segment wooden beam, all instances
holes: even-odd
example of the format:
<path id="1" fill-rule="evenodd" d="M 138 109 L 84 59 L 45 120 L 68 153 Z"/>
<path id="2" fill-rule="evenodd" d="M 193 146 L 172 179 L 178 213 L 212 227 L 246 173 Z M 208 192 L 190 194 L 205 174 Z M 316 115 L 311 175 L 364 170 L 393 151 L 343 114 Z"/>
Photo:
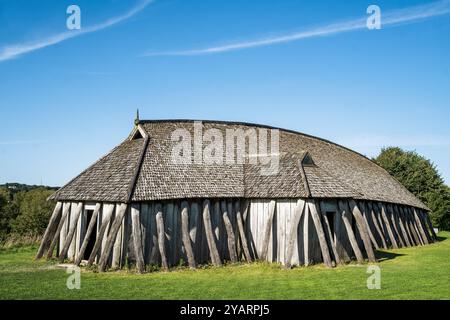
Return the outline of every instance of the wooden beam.
<path id="1" fill-rule="evenodd" d="M 403 223 L 408 236 L 412 247 L 417 245 L 415 237 L 413 235 L 411 228 L 409 224 L 409 220 L 407 216 L 407 214 L 404 210 L 403 206 L 399 206 L 398 209 Z"/>
<path id="2" fill-rule="evenodd" d="M 373 263 L 377 262 L 372 246 L 367 227 L 361 212 L 356 203 L 352 198 L 349 202 L 350 208 L 356 221 L 357 227 L 363 241 L 364 246 L 366 251 L 369 262 Z"/>
<path id="3" fill-rule="evenodd" d="M 349 218 L 351 214 L 347 204 L 344 201 L 340 200 L 338 202 L 339 212 L 341 213 L 342 217 L 347 233 L 349 240 L 355 255 L 359 263 L 363 263 L 364 262 L 364 258 L 359 247 L 354 233 L 352 227 L 351 223 Z"/>
<path id="4" fill-rule="evenodd" d="M 74 262 L 76 266 L 79 266 L 82 260 L 90 238 L 95 226 L 96 226 L 97 220 L 98 215 L 101 208 L 101 203 L 96 203 L 96 205 L 90 221 L 81 247 L 79 252 Z"/>
<path id="5" fill-rule="evenodd" d="M 62 206 L 62 202 L 57 202 L 57 203 L 55 207 L 51 216 L 45 232 L 40 244 L 40 246 L 35 257 L 36 260 L 42 258 L 43 254 L 44 254 L 45 250 L 47 250 L 54 236 L 60 220 L 61 218 Z"/>
<path id="6" fill-rule="evenodd" d="M 405 247 L 405 244 L 402 238 L 398 228 L 397 225 L 395 218 L 395 215 L 392 204 L 387 204 L 387 215 L 393 227 L 394 235 L 396 238 L 397 243 L 399 247 Z"/>
<path id="7" fill-rule="evenodd" d="M 289 239 L 287 245 L 287 252 L 285 260 L 285 268 L 286 268 L 290 269 L 294 250 L 295 242 L 297 241 L 298 237 L 298 227 L 305 208 L 305 201 L 301 199 L 300 198 L 297 202 L 294 213 L 294 216 L 291 222 L 289 237 Z"/>
<path id="8" fill-rule="evenodd" d="M 225 200 L 220 203 L 222 204 L 221 205 L 222 215 L 227 235 L 227 240 L 228 248 L 230 259 L 233 262 L 237 262 L 236 244 L 236 240 L 232 224 L 229 215 L 231 214 L 228 209 L 226 201 Z"/>
<path id="9" fill-rule="evenodd" d="M 416 246 L 420 246 L 421 244 L 421 242 L 418 236 L 412 223 L 412 221 L 410 213 L 407 208 L 408 207 L 402 207 L 402 209 L 401 209 L 404 213 L 405 220 L 407 224 L 410 231 L 412 237 Z"/>
<path id="10" fill-rule="evenodd" d="M 101 254 L 99 262 L 99 271 L 103 273 L 106 269 L 112 247 L 116 238 L 117 233 L 122 223 L 124 217 L 127 211 L 128 205 L 124 203 L 117 205 L 116 216 L 110 228 L 106 242 Z"/>
<path id="11" fill-rule="evenodd" d="M 329 250 L 322 225 L 321 220 L 318 213 L 317 206 L 314 200 L 307 200 L 307 203 L 309 207 L 314 225 L 317 233 L 322 254 L 323 261 L 326 266 L 330 268 L 333 267 L 331 259 Z"/>
<path id="12" fill-rule="evenodd" d="M 150 237 L 152 242 L 152 246 L 151 251 L 149 257 L 149 264 L 154 265 L 158 265 L 158 262 L 160 258 L 159 249 L 158 238 L 157 227 L 156 214 L 160 211 L 162 211 L 162 207 L 160 203 L 155 203 L 157 204 L 153 204 L 151 213 L 150 214 Z"/>
<path id="13" fill-rule="evenodd" d="M 305 205 L 304 215 L 303 232 L 303 239 L 304 259 L 304 265 L 307 266 L 310 264 L 309 253 L 309 220 L 310 210 L 308 205 Z"/>
<path id="14" fill-rule="evenodd" d="M 216 243 L 216 240 L 212 231 L 212 228 L 210 212 L 210 201 L 208 200 L 204 200 L 203 205 L 203 220 L 206 237 L 212 263 L 216 266 L 222 266 L 222 262 L 221 262 Z"/>
<path id="15" fill-rule="evenodd" d="M 344 263 L 344 259 L 342 259 L 339 255 L 335 241 L 335 238 L 333 233 L 331 229 L 330 223 L 327 216 L 323 201 L 321 201 L 319 206 L 320 210 L 320 214 L 319 214 L 322 218 L 322 220 L 324 223 L 325 234 L 328 245 L 332 250 L 333 258 L 336 264 L 340 264 Z"/>
<path id="16" fill-rule="evenodd" d="M 429 239 L 432 244 L 435 240 L 434 235 L 434 231 L 432 227 L 428 223 L 427 215 L 428 215 L 426 211 L 422 210 L 419 210 L 419 214 L 421 219 L 422 219 L 424 228 L 426 229 L 429 235 Z"/>
<path id="17" fill-rule="evenodd" d="M 69 215 L 71 206 L 73 204 L 69 203 L 64 207 L 62 215 L 57 228 L 50 245 L 47 254 L 47 259 L 48 259 L 52 258 L 54 249 L 59 239 L 60 234 L 61 230 L 65 223 Z"/>
<path id="18" fill-rule="evenodd" d="M 196 264 L 195 257 L 190 238 L 189 233 L 189 204 L 186 200 L 181 203 L 181 226 L 183 246 L 184 246 L 185 250 L 188 260 L 189 267 L 192 269 L 196 269 Z"/>
<path id="19" fill-rule="evenodd" d="M 368 212 L 365 202 L 362 201 L 357 204 L 359 207 L 362 214 L 362 217 L 367 229 L 370 240 L 377 251 L 378 250 L 380 249 L 378 243 L 374 234 L 372 231 L 371 225 L 370 222 L 371 222 L 370 215 Z"/>
<path id="20" fill-rule="evenodd" d="M 424 230 L 428 240 L 430 244 L 434 242 L 433 236 L 431 232 L 428 227 L 428 225 L 426 221 L 424 216 L 424 212 L 420 209 L 415 209 L 417 210 L 417 214 L 421 223 L 422 227 Z"/>
<path id="21" fill-rule="evenodd" d="M 91 266 L 92 265 L 100 250 L 103 240 L 104 236 L 112 217 L 115 207 L 115 205 L 111 204 L 104 204 L 102 210 L 103 210 L 102 215 L 103 217 L 99 232 L 97 236 L 96 241 L 89 257 L 87 264 L 87 266 Z"/>
<path id="22" fill-rule="evenodd" d="M 248 246 L 247 237 L 246 239 L 246 234 L 242 217 L 241 210 L 240 202 L 236 200 L 235 207 L 236 215 L 238 230 L 240 235 L 240 239 L 244 255 L 247 262 L 251 262 L 252 260 Z M 246 199 L 244 206 L 244 212 L 246 211 L 249 205 L 249 201 L 247 200 Z"/>
<path id="23" fill-rule="evenodd" d="M 372 201 L 367 203 L 368 207 L 368 215 L 370 215 L 371 220 L 375 228 L 377 234 L 381 242 L 381 244 L 382 248 L 387 249 L 388 247 L 385 238 L 385 234 L 384 236 L 383 230 L 380 226 L 378 220 L 376 216 L 376 213 L 372 205 Z"/>
<path id="24" fill-rule="evenodd" d="M 145 265 L 144 258 L 142 242 L 142 232 L 140 220 L 140 215 L 141 213 L 139 204 L 133 203 L 131 206 L 132 233 L 133 237 L 133 241 L 135 253 L 136 263 L 137 269 L 139 273 L 144 273 L 145 269 Z"/>
<path id="25" fill-rule="evenodd" d="M 430 244 L 428 237 L 429 237 L 426 233 L 424 228 L 423 227 L 422 222 L 415 208 L 412 208 L 413 215 L 415 219 L 418 229 L 422 237 L 424 244 Z"/>
<path id="26" fill-rule="evenodd" d="M 397 205 L 394 205 L 393 208 L 396 215 L 398 219 L 398 223 L 403 236 L 404 242 L 407 247 L 411 247 L 411 244 L 407 231 L 403 222 L 402 215 Z"/>
<path id="27" fill-rule="evenodd" d="M 421 245 L 425 245 L 425 242 L 422 238 L 422 236 L 419 230 L 414 216 L 414 212 L 412 208 L 408 206 L 406 210 L 408 211 L 412 226 L 416 233 Z"/>
<path id="28" fill-rule="evenodd" d="M 78 224 L 78 220 L 80 216 L 83 209 L 83 203 L 79 202 L 77 206 L 73 220 L 74 221 L 72 225 L 71 225 L 67 236 L 66 237 L 63 248 L 62 249 L 59 254 L 58 258 L 59 262 L 63 262 L 66 255 L 72 242 L 73 237 L 75 234 Z"/>
<path id="29" fill-rule="evenodd" d="M 379 205 L 381 209 L 381 216 L 383 220 L 387 230 L 390 241 L 394 249 L 398 249 L 398 245 L 393 232 L 388 218 L 386 212 L 386 208 L 384 204 L 383 203 L 379 203 Z"/>
<path id="30" fill-rule="evenodd" d="M 168 258 L 166 253 L 165 234 L 165 229 L 162 205 L 158 205 L 156 216 L 157 233 L 158 237 L 158 241 L 159 253 L 161 258 L 162 268 L 167 271 L 169 270 Z"/>
<path id="31" fill-rule="evenodd" d="M 276 201 L 272 200 L 269 204 L 269 214 L 268 219 L 265 226 L 263 236 L 263 240 L 262 244 L 260 260 L 265 261 L 267 258 L 269 244 L 270 236 L 272 228 L 276 205 Z"/>
<path id="32" fill-rule="evenodd" d="M 433 226 L 430 218 L 429 213 L 425 213 L 425 219 L 432 233 L 434 240 L 437 240 L 438 238 Z"/>

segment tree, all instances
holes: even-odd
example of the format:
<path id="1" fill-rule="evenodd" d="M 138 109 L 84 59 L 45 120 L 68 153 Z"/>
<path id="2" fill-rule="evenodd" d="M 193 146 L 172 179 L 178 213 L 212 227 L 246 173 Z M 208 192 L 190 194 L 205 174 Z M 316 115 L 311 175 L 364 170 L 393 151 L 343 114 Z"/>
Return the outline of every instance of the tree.
<path id="1" fill-rule="evenodd" d="M 29 235 L 34 236 L 42 234 L 45 230 L 54 206 L 53 201 L 47 201 L 47 199 L 54 191 L 43 188 L 38 188 L 27 192 L 20 192 L 14 195 L 14 204 L 20 213 L 12 222 L 12 232 L 19 235 Z"/>
<path id="2" fill-rule="evenodd" d="M 430 216 L 433 224 L 439 228 L 449 230 L 450 228 L 450 189 L 445 184 L 435 165 L 429 160 L 413 151 L 405 151 L 397 147 L 383 148 L 380 154 L 374 161 L 384 168 L 410 191 L 426 204 L 431 209 Z"/>

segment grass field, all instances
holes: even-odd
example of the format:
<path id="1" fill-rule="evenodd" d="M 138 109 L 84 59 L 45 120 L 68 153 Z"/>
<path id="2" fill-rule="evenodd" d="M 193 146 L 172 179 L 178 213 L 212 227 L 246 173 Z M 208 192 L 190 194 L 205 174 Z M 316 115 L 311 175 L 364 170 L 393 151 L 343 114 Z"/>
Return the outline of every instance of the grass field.
<path id="1" fill-rule="evenodd" d="M 441 232 L 439 242 L 428 246 L 378 252 L 379 264 L 381 271 L 381 290 L 367 290 L 367 265 L 352 264 L 333 269 L 327 269 L 322 266 L 285 270 L 278 265 L 261 263 L 229 265 L 222 268 L 209 267 L 199 270 L 178 269 L 171 272 L 158 272 L 139 275 L 129 271 L 112 272 L 100 274 L 85 270 L 81 273 L 81 290 L 69 290 L 66 286 L 67 275 L 64 269 L 58 268 L 55 262 L 32 261 L 37 248 L 30 247 L 4 250 L 0 251 L 0 299 L 450 299 L 450 232 Z"/>

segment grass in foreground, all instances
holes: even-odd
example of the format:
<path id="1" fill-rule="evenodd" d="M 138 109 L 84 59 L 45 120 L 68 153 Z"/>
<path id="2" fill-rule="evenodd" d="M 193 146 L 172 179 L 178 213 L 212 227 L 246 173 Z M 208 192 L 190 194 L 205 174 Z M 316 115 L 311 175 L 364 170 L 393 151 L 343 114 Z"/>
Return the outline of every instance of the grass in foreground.
<path id="1" fill-rule="evenodd" d="M 81 290 L 68 290 L 66 284 L 68 275 L 65 270 L 56 267 L 55 262 L 32 261 L 37 248 L 33 247 L 10 249 L 0 251 L 0 299 L 450 299 L 450 232 L 442 232 L 440 242 L 427 246 L 378 252 L 381 275 L 381 290 L 368 290 L 366 285 L 367 277 L 367 265 L 357 265 L 353 264 L 331 269 L 319 266 L 286 270 L 275 264 L 261 263 L 231 265 L 221 268 L 209 268 L 193 271 L 187 269 L 141 275 L 125 271 L 112 272 L 100 274 L 85 270 L 81 273 Z"/>

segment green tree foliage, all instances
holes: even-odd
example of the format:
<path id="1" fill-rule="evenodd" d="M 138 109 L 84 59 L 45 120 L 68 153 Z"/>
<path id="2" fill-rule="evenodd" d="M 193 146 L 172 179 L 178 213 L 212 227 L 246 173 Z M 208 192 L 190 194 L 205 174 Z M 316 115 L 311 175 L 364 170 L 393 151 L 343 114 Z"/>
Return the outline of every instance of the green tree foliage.
<path id="1" fill-rule="evenodd" d="M 45 230 L 55 204 L 51 201 L 47 201 L 47 198 L 54 192 L 43 188 L 37 188 L 27 192 L 23 191 L 14 195 L 14 203 L 19 213 L 15 219 L 11 222 L 12 232 L 18 235 L 29 235 L 34 236 L 42 234 Z"/>
<path id="2" fill-rule="evenodd" d="M 426 204 L 431 210 L 431 218 L 434 225 L 442 229 L 450 230 L 450 188 L 446 186 L 435 165 L 429 160 L 418 154 L 414 151 L 405 151 L 397 147 L 384 148 L 378 157 L 374 159 L 378 164 L 384 168 L 410 191 Z"/>

